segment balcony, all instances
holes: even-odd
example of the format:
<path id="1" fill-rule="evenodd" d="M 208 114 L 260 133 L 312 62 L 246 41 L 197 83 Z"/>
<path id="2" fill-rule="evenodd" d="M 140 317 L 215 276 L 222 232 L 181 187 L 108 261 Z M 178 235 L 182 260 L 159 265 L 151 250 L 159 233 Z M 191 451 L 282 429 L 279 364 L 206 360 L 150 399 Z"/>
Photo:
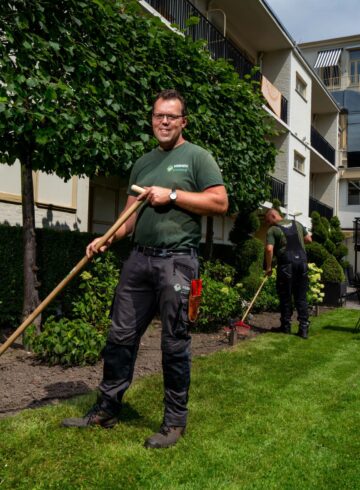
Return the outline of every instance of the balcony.
<path id="1" fill-rule="evenodd" d="M 326 218 L 329 219 L 333 217 L 333 208 L 312 197 L 310 197 L 309 200 L 309 215 L 310 217 L 313 211 L 317 211 L 320 215 L 321 216 Z"/>
<path id="2" fill-rule="evenodd" d="M 333 77 L 327 77 L 323 76 L 321 77 L 324 84 L 330 91 L 343 90 L 348 89 L 346 88 L 359 89 L 360 87 L 360 74 L 353 74 L 351 75 L 346 74 Z"/>
<path id="3" fill-rule="evenodd" d="M 333 165 L 335 165 L 335 150 L 319 132 L 312 126 L 311 129 L 311 146 L 316 150 L 327 160 Z"/>
<path id="4" fill-rule="evenodd" d="M 283 207 L 285 204 L 285 188 L 286 184 L 278 179 L 275 178 L 271 176 L 269 176 L 270 180 L 271 190 L 271 201 L 275 200 L 273 199 L 278 199 Z"/>
<path id="5" fill-rule="evenodd" d="M 262 75 L 261 82 L 261 91 L 268 105 L 274 114 L 287 124 L 287 100 L 275 86 L 267 79 L 265 75 Z"/>
<path id="6" fill-rule="evenodd" d="M 217 28 L 204 17 L 202 13 L 187 0 L 146 0 L 147 3 L 161 14 L 166 19 L 172 24 L 176 24 L 181 30 L 186 30 L 187 34 L 194 40 L 206 40 L 208 49 L 214 59 L 224 58 L 232 61 L 233 65 L 242 79 L 246 75 L 251 75 L 254 65 L 227 39 L 220 33 Z M 186 22 L 191 17 L 199 17 L 199 23 L 188 28 Z M 251 76 L 260 82 L 261 77 L 261 73 L 257 72 Z"/>
<path id="7" fill-rule="evenodd" d="M 229 39 L 228 39 L 211 23 L 204 16 L 200 11 L 187 0 L 145 0 L 150 6 L 156 10 L 166 19 L 172 24 L 176 24 L 181 30 L 186 30 L 187 34 L 194 40 L 205 40 L 209 51 L 214 59 L 223 58 L 232 62 L 241 79 L 246 75 L 250 75 L 255 80 L 261 82 L 262 75 L 259 71 L 253 72 L 254 66 Z M 281 107 L 280 118 L 287 124 L 287 99 L 281 95 Z M 199 17 L 199 23 L 188 28 L 186 22 L 190 17 Z"/>

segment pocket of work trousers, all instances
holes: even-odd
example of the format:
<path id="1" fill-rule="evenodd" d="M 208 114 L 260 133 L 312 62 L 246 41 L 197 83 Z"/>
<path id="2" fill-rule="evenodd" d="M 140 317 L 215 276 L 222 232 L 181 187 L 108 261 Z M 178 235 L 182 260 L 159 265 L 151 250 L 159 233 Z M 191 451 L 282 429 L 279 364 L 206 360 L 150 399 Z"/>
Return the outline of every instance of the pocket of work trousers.
<path id="1" fill-rule="evenodd" d="M 179 299 L 176 327 L 176 336 L 184 337 L 188 335 L 188 331 L 189 323 L 191 320 L 189 316 L 191 289 L 192 282 L 197 275 L 197 271 L 194 265 L 193 261 L 190 257 L 179 260 L 178 259 L 174 261 L 174 272 L 181 287 L 178 291 Z"/>

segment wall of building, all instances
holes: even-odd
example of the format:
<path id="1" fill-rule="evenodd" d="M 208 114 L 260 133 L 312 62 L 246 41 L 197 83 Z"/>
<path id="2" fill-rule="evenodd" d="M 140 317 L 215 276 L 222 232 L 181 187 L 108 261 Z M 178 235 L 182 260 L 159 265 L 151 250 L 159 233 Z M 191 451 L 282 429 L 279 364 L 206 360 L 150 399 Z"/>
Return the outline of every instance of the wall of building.
<path id="1" fill-rule="evenodd" d="M 337 174 L 333 173 L 320 173 L 316 174 L 312 174 L 311 179 L 311 196 L 334 209 L 334 214 L 336 214 L 337 202 L 336 203 L 337 195 Z"/>
<path id="2" fill-rule="evenodd" d="M 309 188 L 310 180 L 309 176 L 310 172 L 310 150 L 295 137 L 291 135 L 289 142 L 289 170 L 288 183 L 289 189 L 287 205 L 288 203 L 288 211 L 290 214 L 295 213 L 301 213 L 298 219 L 306 226 L 308 226 L 310 221 L 308 216 L 309 208 Z M 303 157 L 304 157 L 304 173 L 294 169 L 294 163 L 295 151 Z"/>
<path id="3" fill-rule="evenodd" d="M 355 217 L 360 217 L 360 205 L 348 205 L 348 182 L 345 178 L 339 181 L 339 209 L 338 216 L 340 220 L 341 227 L 347 229 L 352 229 L 353 225 L 353 221 Z"/>
<path id="4" fill-rule="evenodd" d="M 289 144 L 290 136 L 288 132 L 287 132 L 275 137 L 272 140 L 274 143 L 277 150 L 276 163 L 274 171 L 271 175 L 283 182 L 287 182 L 288 178 L 289 152 Z M 288 189 L 288 186 L 286 186 L 286 194 Z M 287 202 L 287 195 L 285 198 L 285 202 Z"/>
<path id="5" fill-rule="evenodd" d="M 261 70 L 266 77 L 282 94 L 285 98 L 289 100 L 291 88 L 291 50 L 280 50 L 276 51 L 263 53 L 261 60 Z"/>
<path id="6" fill-rule="evenodd" d="M 316 114 L 313 120 L 313 125 L 317 130 L 327 141 L 331 145 L 336 149 L 338 142 L 338 119 L 335 114 Z"/>
<path id="7" fill-rule="evenodd" d="M 292 55 L 291 66 L 291 94 L 289 108 L 289 124 L 293 133 L 299 138 L 301 139 L 305 138 L 306 141 L 310 142 L 311 124 L 311 111 L 312 89 L 312 80 L 307 71 L 294 55 Z M 301 78 L 306 85 L 306 92 L 304 97 L 296 90 L 296 85 L 297 75 Z"/>
<path id="8" fill-rule="evenodd" d="M 54 174 L 48 174 L 41 172 L 33 172 L 35 209 L 35 226 L 74 230 L 87 231 L 88 223 L 89 179 L 73 177 L 70 181 L 65 182 Z M 13 226 L 22 225 L 21 192 L 21 177 L 19 161 L 12 165 L 0 165 L 0 223 Z"/>

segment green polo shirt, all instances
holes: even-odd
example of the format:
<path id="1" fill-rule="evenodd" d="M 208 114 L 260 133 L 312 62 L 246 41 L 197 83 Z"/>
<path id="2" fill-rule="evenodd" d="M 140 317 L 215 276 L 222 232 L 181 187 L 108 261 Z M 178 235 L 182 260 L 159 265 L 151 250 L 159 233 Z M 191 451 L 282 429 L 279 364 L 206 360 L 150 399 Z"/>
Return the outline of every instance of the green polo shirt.
<path id="1" fill-rule="evenodd" d="M 129 182 L 128 195 L 137 196 L 131 189 L 131 185 L 136 184 L 140 186 L 157 186 L 193 192 L 200 192 L 212 186 L 223 185 L 223 181 L 220 169 L 211 154 L 197 145 L 186 142 L 168 152 L 157 148 L 141 157 L 135 164 L 132 170 Z M 134 235 L 134 241 L 140 245 L 153 247 L 175 249 L 179 248 L 198 247 L 201 237 L 201 216 L 184 210 L 173 204 L 153 207 L 146 202 L 141 208 L 137 220 Z"/>
<path id="2" fill-rule="evenodd" d="M 287 242 L 286 237 L 281 228 L 275 225 L 270 227 L 267 232 L 266 240 L 266 244 L 273 245 L 274 247 L 274 255 L 277 257 L 281 256 L 285 251 Z M 299 238 L 300 243 L 305 251 L 304 238 L 308 233 L 307 229 L 299 222 L 295 221 Z M 292 225 L 293 220 L 284 219 L 277 224 L 286 227 Z"/>

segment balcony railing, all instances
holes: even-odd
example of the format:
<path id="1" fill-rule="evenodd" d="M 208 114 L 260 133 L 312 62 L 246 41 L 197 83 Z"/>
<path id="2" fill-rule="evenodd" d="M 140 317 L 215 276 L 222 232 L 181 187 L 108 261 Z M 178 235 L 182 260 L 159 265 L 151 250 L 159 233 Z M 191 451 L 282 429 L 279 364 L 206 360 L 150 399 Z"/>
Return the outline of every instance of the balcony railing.
<path id="1" fill-rule="evenodd" d="M 278 199 L 280 202 L 283 207 L 285 204 L 285 188 L 286 184 L 280 180 L 275 178 L 269 175 L 271 187 L 271 200 Z"/>
<path id="2" fill-rule="evenodd" d="M 191 36 L 193 40 L 206 40 L 208 48 L 214 59 L 223 58 L 231 60 L 236 70 L 242 78 L 246 75 L 250 75 L 254 66 L 228 39 L 226 39 L 216 27 L 206 19 L 200 11 L 187 0 L 145 0 L 150 5 L 172 24 L 176 24 L 181 29 L 186 29 L 187 34 Z M 199 23 L 193 26 L 187 27 L 186 22 L 190 17 L 199 17 Z M 260 81 L 261 77 L 261 73 L 257 72 L 253 76 L 253 78 Z"/>
<path id="3" fill-rule="evenodd" d="M 343 90 L 350 86 L 353 88 L 360 88 L 360 76 L 356 74 L 354 75 L 349 75 L 345 74 L 347 75 L 343 75 L 335 77 L 321 77 L 324 84 L 329 90 L 338 90 L 342 89 Z"/>
<path id="4" fill-rule="evenodd" d="M 326 218 L 329 219 L 333 217 L 333 208 L 310 196 L 309 201 L 309 215 L 310 217 L 313 211 L 317 211 L 320 215 L 321 216 Z"/>
<path id="5" fill-rule="evenodd" d="M 156 10 L 166 19 L 172 24 L 176 24 L 181 29 L 186 29 L 187 34 L 191 36 L 193 40 L 206 40 L 208 49 L 214 59 L 224 58 L 232 62 L 241 79 L 246 75 L 251 75 L 252 79 L 261 82 L 262 75 L 260 71 L 253 72 L 255 65 L 248 60 L 229 39 L 228 39 L 210 22 L 204 16 L 189 0 L 145 0 L 148 4 Z M 288 120 L 288 100 L 281 94 L 281 113 L 280 117 L 286 124 Z M 190 17 L 199 17 L 199 23 L 193 26 L 187 27 L 186 22 Z"/>
<path id="6" fill-rule="evenodd" d="M 311 127 L 311 146 L 315 149 L 326 159 L 332 164 L 335 165 L 335 150 L 319 132 L 313 127 Z"/>

